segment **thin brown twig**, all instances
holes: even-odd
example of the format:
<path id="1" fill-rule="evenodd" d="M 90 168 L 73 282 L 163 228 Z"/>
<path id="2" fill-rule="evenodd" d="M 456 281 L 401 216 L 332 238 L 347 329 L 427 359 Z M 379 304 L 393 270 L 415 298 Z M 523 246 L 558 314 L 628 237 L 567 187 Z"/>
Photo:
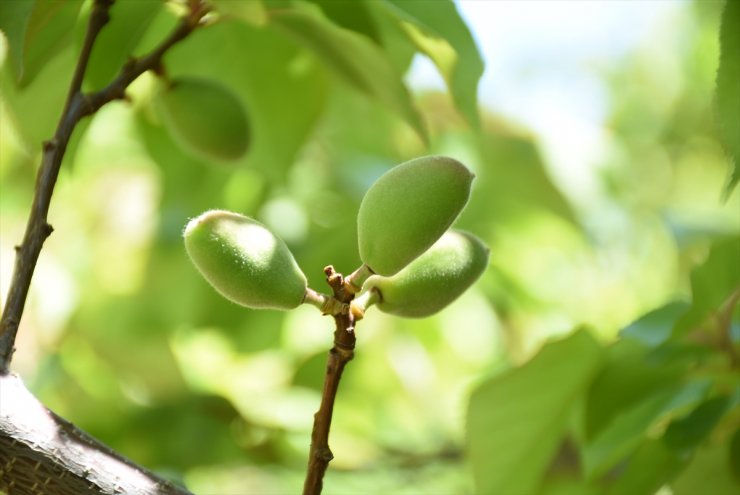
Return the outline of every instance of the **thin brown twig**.
<path id="1" fill-rule="evenodd" d="M 303 495 L 319 495 L 322 491 L 324 475 L 333 456 L 328 444 L 328 439 L 332 418 L 334 404 L 339 384 L 345 365 L 353 359 L 356 340 L 354 329 L 355 319 L 351 311 L 347 314 L 339 314 L 333 315 L 335 320 L 334 345 L 328 354 L 327 363 L 321 402 L 319 409 L 315 414 L 313 426 L 306 478 L 304 484 Z M 325 270 L 328 284 L 332 287 L 335 298 L 343 303 L 349 303 L 355 295 L 346 289 L 342 275 L 335 272 L 333 266 L 327 266 Z"/>
<path id="2" fill-rule="evenodd" d="M 43 143 L 43 153 L 36 180 L 34 197 L 22 242 L 16 249 L 16 260 L 9 290 L 0 324 L 0 374 L 7 373 L 14 353 L 17 334 L 36 264 L 45 240 L 54 231 L 47 218 L 52 196 L 64 154 L 73 131 L 81 119 L 94 113 L 107 103 L 119 99 L 125 99 L 125 90 L 135 79 L 148 70 L 156 70 L 161 67 L 163 55 L 174 45 L 189 35 L 200 23 L 207 10 L 201 2 L 195 2 L 189 13 L 172 33 L 152 52 L 138 59 L 129 60 L 114 81 L 98 92 L 86 94 L 81 91 L 82 84 L 92 48 L 99 33 L 109 21 L 109 11 L 115 0 L 95 0 L 88 24 L 85 38 L 72 79 L 63 111 L 52 139 Z"/>

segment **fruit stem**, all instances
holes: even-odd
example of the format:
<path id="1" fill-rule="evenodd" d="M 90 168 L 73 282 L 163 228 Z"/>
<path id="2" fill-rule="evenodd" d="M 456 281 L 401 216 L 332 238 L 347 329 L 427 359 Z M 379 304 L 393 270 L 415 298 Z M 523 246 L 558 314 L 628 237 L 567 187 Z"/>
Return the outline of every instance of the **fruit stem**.
<path id="1" fill-rule="evenodd" d="M 307 287 L 304 295 L 303 304 L 309 304 L 321 310 L 322 310 L 328 299 L 331 297 L 321 293 L 320 293 L 308 287 Z"/>
<path id="2" fill-rule="evenodd" d="M 303 495 L 320 495 L 323 485 L 323 478 L 329 463 L 334 458 L 328 444 L 328 439 L 335 399 L 343 370 L 346 364 L 353 359 L 356 340 L 354 329 L 355 318 L 351 311 L 332 315 L 335 321 L 334 345 L 328 354 L 325 378 L 320 407 L 314 416 L 314 420 L 306 478 L 304 484 Z M 329 266 L 324 269 L 327 279 L 327 283 L 332 287 L 334 299 L 348 307 L 354 297 L 354 293 L 346 289 L 347 284 L 341 274 L 335 272 L 333 266 Z"/>
<path id="3" fill-rule="evenodd" d="M 309 304 L 319 309 L 323 315 L 330 315 L 347 314 L 350 309 L 349 304 L 338 301 L 335 297 L 326 295 L 307 287 L 304 295 L 303 304 Z"/>
<path id="4" fill-rule="evenodd" d="M 382 300 L 381 293 L 374 287 L 357 297 L 357 298 L 350 302 L 350 311 L 356 321 L 362 319 L 367 309 L 378 302 Z"/>
<path id="5" fill-rule="evenodd" d="M 367 278 L 374 274 L 373 270 L 367 265 L 363 263 L 360 267 L 344 279 L 344 291 L 354 294 L 360 292 L 362 286 Z"/>

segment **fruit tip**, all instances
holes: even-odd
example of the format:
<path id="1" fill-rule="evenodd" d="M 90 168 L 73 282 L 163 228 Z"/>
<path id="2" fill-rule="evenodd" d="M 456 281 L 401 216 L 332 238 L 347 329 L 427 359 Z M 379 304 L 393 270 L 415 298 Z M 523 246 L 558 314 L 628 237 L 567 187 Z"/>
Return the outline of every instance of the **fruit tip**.
<path id="1" fill-rule="evenodd" d="M 207 221 L 213 217 L 217 215 L 226 214 L 231 215 L 235 215 L 236 213 L 225 210 L 219 209 L 212 209 L 204 212 L 194 217 L 190 218 L 188 222 L 183 230 L 183 236 L 185 237 L 201 224 Z"/>
<path id="2" fill-rule="evenodd" d="M 194 218 L 190 218 L 184 228 L 183 227 L 182 235 L 184 238 L 188 236 L 196 227 L 199 223 L 200 219 L 200 217 L 192 217 Z"/>

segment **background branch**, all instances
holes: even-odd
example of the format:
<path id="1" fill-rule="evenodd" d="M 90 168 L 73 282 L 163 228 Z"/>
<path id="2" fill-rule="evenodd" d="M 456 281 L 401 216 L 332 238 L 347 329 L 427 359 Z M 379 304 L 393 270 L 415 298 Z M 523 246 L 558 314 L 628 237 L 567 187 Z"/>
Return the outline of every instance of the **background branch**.
<path id="1" fill-rule="evenodd" d="M 343 370 L 346 364 L 353 359 L 356 340 L 354 329 L 354 318 L 351 312 L 347 314 L 341 314 L 333 315 L 335 320 L 334 345 L 328 355 L 322 396 L 319 410 L 315 413 L 307 471 L 303 495 L 317 495 L 321 493 L 323 482 L 323 478 L 329 463 L 334 458 L 328 444 L 328 439 L 336 395 Z M 355 295 L 346 289 L 342 275 L 335 272 L 333 266 L 327 266 L 325 270 L 328 284 L 332 287 L 335 298 L 343 303 L 349 303 Z"/>
<path id="2" fill-rule="evenodd" d="M 157 70 L 161 67 L 163 54 L 174 45 L 189 35 L 200 23 L 207 10 L 200 2 L 193 2 L 191 10 L 174 31 L 152 52 L 138 59 L 131 59 L 124 67 L 116 79 L 103 89 L 95 93 L 85 94 L 80 90 L 92 48 L 99 33 L 109 20 L 109 10 L 115 0 L 95 0 L 89 21 L 85 38 L 72 79 L 64 109 L 52 139 L 43 143 L 43 154 L 36 180 L 34 197 L 22 243 L 16 247 L 16 256 L 13 275 L 0 324 L 0 375 L 8 372 L 14 349 L 14 345 L 36 264 L 45 240 L 54 231 L 47 218 L 51 199 L 63 158 L 72 133 L 81 119 L 94 113 L 111 100 L 125 99 L 125 90 L 135 79 L 148 70 Z"/>

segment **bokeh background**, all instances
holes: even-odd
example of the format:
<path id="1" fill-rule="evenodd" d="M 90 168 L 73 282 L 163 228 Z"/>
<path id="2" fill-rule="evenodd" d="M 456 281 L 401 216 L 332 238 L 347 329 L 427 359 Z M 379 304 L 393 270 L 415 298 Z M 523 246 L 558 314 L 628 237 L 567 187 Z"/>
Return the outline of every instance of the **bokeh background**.
<path id="1" fill-rule="evenodd" d="M 202 30 L 171 51 L 165 60 L 169 76 L 198 75 L 221 82 L 240 96 L 252 119 L 254 142 L 246 158 L 234 164 L 209 163 L 189 155 L 172 140 L 150 103 L 157 82 L 145 74 L 131 88 L 132 103 L 110 103 L 76 131 L 51 204 L 50 221 L 55 230 L 42 251 L 19 334 L 13 368 L 47 406 L 129 457 L 204 494 L 297 493 L 302 485 L 313 414 L 318 406 L 327 350 L 331 347 L 333 322 L 308 306 L 289 312 L 247 310 L 223 300 L 202 280 L 185 256 L 180 233 L 188 219 L 211 207 L 234 210 L 259 219 L 287 242 L 315 290 L 327 291 L 321 268 L 330 263 L 346 274 L 358 266 L 355 217 L 364 190 L 389 167 L 422 154 L 446 154 L 462 161 L 477 174 L 471 200 L 456 226 L 474 232 L 491 247 L 491 264 L 475 287 L 438 315 L 420 320 L 398 319 L 371 309 L 358 327 L 357 355 L 345 371 L 335 409 L 330 443 L 335 456 L 325 479 L 325 494 L 461 494 L 475 491 L 465 447 L 465 417 L 471 391 L 482 382 L 530 359 L 545 342 L 582 326 L 606 346 L 633 320 L 667 302 L 691 296 L 690 272 L 706 258 L 713 240 L 740 232 L 740 193 L 722 197 L 731 164 L 721 145 L 713 106 L 722 1 L 460 1 L 455 4 L 476 40 L 486 68 L 479 86 L 480 128 L 458 110 L 435 64 L 403 43 L 384 45 L 408 86 L 429 135 L 429 147 L 400 115 L 339 78 L 308 46 L 271 25 L 227 20 Z M 0 40 L 3 77 L 0 137 L 0 290 L 7 294 L 16 245 L 22 237 L 40 156 L 39 143 L 53 132 L 80 43 L 89 6 L 85 1 L 69 38 L 22 91 L 13 84 L 7 40 Z M 140 54 L 156 44 L 174 23 L 176 9 L 157 6 L 133 51 Z M 116 71 L 103 64 L 85 83 L 92 89 Z M 394 36 L 379 22 L 385 43 Z"/>

